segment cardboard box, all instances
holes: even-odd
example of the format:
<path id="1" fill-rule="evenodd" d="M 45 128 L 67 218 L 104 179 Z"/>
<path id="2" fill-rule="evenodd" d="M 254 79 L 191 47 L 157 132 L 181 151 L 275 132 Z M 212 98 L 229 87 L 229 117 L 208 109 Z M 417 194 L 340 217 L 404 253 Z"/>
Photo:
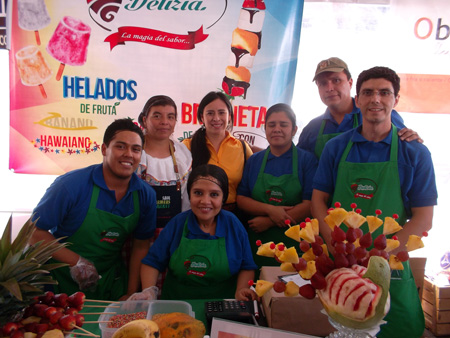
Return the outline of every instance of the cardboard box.
<path id="1" fill-rule="evenodd" d="M 410 257 L 409 261 L 410 263 L 411 270 L 419 293 L 420 300 L 422 300 L 423 294 L 423 289 L 425 273 L 426 258 L 424 257 Z"/>
<path id="2" fill-rule="evenodd" d="M 262 297 L 262 303 L 269 327 L 289 331 L 322 337 L 327 336 L 332 332 L 336 331 L 328 321 L 328 317 L 320 311 L 324 308 L 317 297 L 311 300 L 299 296 L 295 297 L 285 297 L 284 294 L 276 292 L 272 289 Z M 260 278 L 267 281 L 274 282 L 278 279 L 278 276 L 292 274 L 281 271 L 279 267 L 262 267 L 261 271 Z"/>
<path id="3" fill-rule="evenodd" d="M 425 325 L 433 334 L 437 336 L 450 335 L 450 286 L 441 286 L 434 284 L 434 282 L 425 277 L 424 281 L 422 305 L 425 317 Z"/>

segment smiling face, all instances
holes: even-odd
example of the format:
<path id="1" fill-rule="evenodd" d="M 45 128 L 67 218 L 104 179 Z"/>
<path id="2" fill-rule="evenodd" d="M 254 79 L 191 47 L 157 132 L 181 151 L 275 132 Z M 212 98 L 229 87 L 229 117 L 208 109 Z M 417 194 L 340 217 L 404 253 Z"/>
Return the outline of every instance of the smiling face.
<path id="1" fill-rule="evenodd" d="M 142 149 L 142 141 L 140 136 L 135 132 L 124 130 L 126 131 L 118 131 L 111 140 L 107 147 L 106 144 L 102 144 L 103 165 L 103 170 L 105 178 L 105 182 L 108 178 L 121 179 L 129 179 L 137 168 L 141 159 Z"/>
<path id="2" fill-rule="evenodd" d="M 269 142 L 271 149 L 276 148 L 286 150 L 290 148 L 292 141 L 292 139 L 296 133 L 297 129 L 297 126 L 293 126 L 291 121 L 285 112 L 281 111 L 279 112 L 275 112 L 271 114 L 265 123 L 265 129 L 267 141 Z"/>
<path id="3" fill-rule="evenodd" d="M 230 116 L 227 105 L 220 99 L 216 99 L 205 106 L 203 113 L 202 120 L 205 126 L 207 136 L 221 136 L 225 137 L 225 132 L 228 125 L 230 121 Z"/>
<path id="4" fill-rule="evenodd" d="M 219 185 L 213 182 L 218 180 L 210 176 L 204 177 L 200 176 L 193 182 L 189 193 L 190 199 L 191 209 L 197 218 L 199 224 L 205 225 L 209 225 L 213 223 L 215 218 L 221 209 L 223 200 L 223 193 Z"/>
<path id="5" fill-rule="evenodd" d="M 363 123 L 378 124 L 383 124 L 389 127 L 391 123 L 391 111 L 399 103 L 399 95 L 395 96 L 393 86 L 391 82 L 383 78 L 373 78 L 362 83 L 359 93 L 355 98 L 356 105 L 360 108 L 363 118 Z M 390 92 L 390 95 L 380 95 L 380 90 L 385 93 Z M 363 95 L 363 93 L 372 93 L 372 95 Z"/>
<path id="6" fill-rule="evenodd" d="M 325 72 L 319 75 L 316 80 L 316 84 L 318 87 L 320 97 L 323 103 L 332 110 L 341 111 L 346 108 L 351 100 L 351 89 L 353 81 L 352 79 L 348 79 L 346 74 L 342 71 L 343 72 Z"/>

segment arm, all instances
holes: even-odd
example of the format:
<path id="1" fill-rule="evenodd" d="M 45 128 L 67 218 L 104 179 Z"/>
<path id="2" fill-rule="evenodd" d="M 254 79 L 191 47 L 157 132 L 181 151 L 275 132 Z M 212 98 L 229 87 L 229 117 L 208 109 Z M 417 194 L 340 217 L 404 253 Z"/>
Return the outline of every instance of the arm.
<path id="1" fill-rule="evenodd" d="M 400 246 L 391 253 L 395 254 L 400 251 L 406 250 L 405 246 L 410 235 L 414 235 L 421 236 L 424 231 L 428 231 L 431 229 L 432 225 L 433 212 L 434 208 L 433 206 L 429 206 L 425 207 L 417 207 L 411 209 L 412 213 L 412 217 L 403 227 L 403 229 L 396 233 L 396 235 L 400 242 Z"/>
<path id="2" fill-rule="evenodd" d="M 319 229 L 320 233 L 324 240 L 327 245 L 328 249 L 329 250 L 333 248 L 331 244 L 331 230 L 324 220 L 327 215 L 328 206 L 328 202 L 331 196 L 327 193 L 316 189 L 313 190 L 312 198 L 311 209 L 313 217 L 319 221 Z"/>
<path id="3" fill-rule="evenodd" d="M 311 201 L 309 200 L 303 200 L 302 202 L 296 205 L 291 209 L 286 211 L 288 215 L 289 215 L 295 220 L 294 224 L 298 224 L 299 223 L 306 218 L 311 216 Z"/>
<path id="4" fill-rule="evenodd" d="M 133 238 L 132 249 L 129 265 L 129 276 L 127 294 L 122 297 L 127 298 L 134 293 L 138 291 L 140 282 L 141 260 L 145 257 L 148 251 L 150 245 L 149 240 L 140 240 Z"/>
<path id="5" fill-rule="evenodd" d="M 159 271 L 153 267 L 150 266 L 142 263 L 141 268 L 141 277 L 142 289 L 145 289 L 149 287 L 154 286 L 156 285 L 159 273 Z"/>
<path id="6" fill-rule="evenodd" d="M 237 200 L 238 207 L 250 214 L 256 216 L 268 216 L 276 226 L 282 227 L 286 226 L 284 222 L 287 218 L 292 222 L 290 223 L 295 223 L 295 219 L 294 219 L 285 211 L 292 209 L 292 206 L 276 206 L 257 201 L 249 197 L 238 195 Z"/>
<path id="7" fill-rule="evenodd" d="M 236 289 L 235 298 L 238 300 L 255 300 L 257 297 L 256 293 L 252 290 L 251 290 L 249 285 L 248 284 L 249 281 L 254 279 L 254 271 L 252 270 L 241 270 L 238 275 Z"/>
<path id="8" fill-rule="evenodd" d="M 62 248 L 53 254 L 53 258 L 61 262 L 66 263 L 71 267 L 76 265 L 80 257 L 80 256 L 71 250 L 67 248 Z M 40 241 L 49 242 L 55 240 L 55 238 L 49 231 L 45 230 L 35 227 L 35 231 L 30 239 L 30 244 L 34 244 Z"/>

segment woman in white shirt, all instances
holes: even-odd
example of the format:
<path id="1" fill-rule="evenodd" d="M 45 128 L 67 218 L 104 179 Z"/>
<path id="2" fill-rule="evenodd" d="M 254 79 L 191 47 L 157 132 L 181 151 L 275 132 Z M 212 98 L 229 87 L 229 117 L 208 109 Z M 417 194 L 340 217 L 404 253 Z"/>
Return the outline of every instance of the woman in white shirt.
<path id="1" fill-rule="evenodd" d="M 187 180 L 192 167 L 192 158 L 191 153 L 185 145 L 171 138 L 177 121 L 177 108 L 175 103 L 170 97 L 162 95 L 158 95 L 152 97 L 148 100 L 139 116 L 138 120 L 144 131 L 145 139 L 144 150 L 142 154 L 141 163 L 137 173 L 155 189 L 157 197 L 157 229 L 155 238 L 159 232 L 172 217 L 183 211 L 190 209 L 190 205 L 186 187 Z"/>

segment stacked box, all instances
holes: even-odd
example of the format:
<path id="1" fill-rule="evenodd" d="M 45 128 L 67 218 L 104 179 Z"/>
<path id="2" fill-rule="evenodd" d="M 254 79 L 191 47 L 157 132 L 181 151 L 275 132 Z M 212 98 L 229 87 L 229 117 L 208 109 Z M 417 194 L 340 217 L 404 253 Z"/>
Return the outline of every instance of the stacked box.
<path id="1" fill-rule="evenodd" d="M 450 286 L 441 286 L 437 285 L 427 278 L 425 278 L 423 291 L 422 306 L 424 311 L 426 327 L 436 336 L 450 335 Z"/>

